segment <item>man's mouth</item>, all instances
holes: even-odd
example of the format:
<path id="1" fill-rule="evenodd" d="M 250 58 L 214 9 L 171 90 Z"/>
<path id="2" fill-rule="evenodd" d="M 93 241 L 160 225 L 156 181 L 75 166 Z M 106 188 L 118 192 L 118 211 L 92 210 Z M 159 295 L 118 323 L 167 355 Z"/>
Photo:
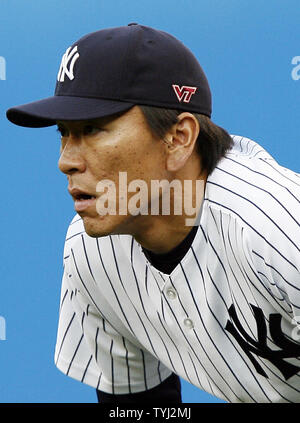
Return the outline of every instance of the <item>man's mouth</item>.
<path id="1" fill-rule="evenodd" d="M 73 198 L 74 202 L 75 210 L 78 212 L 82 211 L 93 205 L 97 197 L 93 195 L 76 188 L 72 188 L 74 189 L 69 190 L 69 192 Z"/>

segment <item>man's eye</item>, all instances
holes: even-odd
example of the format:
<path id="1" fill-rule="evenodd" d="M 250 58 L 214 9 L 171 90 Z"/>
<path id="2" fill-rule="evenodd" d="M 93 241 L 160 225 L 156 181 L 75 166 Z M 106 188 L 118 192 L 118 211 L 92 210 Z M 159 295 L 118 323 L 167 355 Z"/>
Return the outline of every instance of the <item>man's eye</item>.
<path id="1" fill-rule="evenodd" d="M 85 125 L 83 129 L 83 134 L 86 135 L 93 135 L 100 131 L 101 130 L 97 127 L 93 125 Z"/>
<path id="2" fill-rule="evenodd" d="M 57 127 L 57 132 L 59 132 L 60 136 L 63 137 L 67 135 L 67 132 L 65 128 L 61 127 Z"/>

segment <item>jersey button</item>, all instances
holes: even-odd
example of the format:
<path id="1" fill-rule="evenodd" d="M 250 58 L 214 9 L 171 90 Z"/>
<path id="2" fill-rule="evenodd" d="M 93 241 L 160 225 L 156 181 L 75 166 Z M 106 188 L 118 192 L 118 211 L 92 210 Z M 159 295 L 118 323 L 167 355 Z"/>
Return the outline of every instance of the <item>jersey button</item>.
<path id="1" fill-rule="evenodd" d="M 187 318 L 185 319 L 184 320 L 184 324 L 188 329 L 192 329 L 194 326 L 194 324 L 192 320 L 188 318 Z"/>
<path id="2" fill-rule="evenodd" d="M 175 299 L 177 296 L 176 291 L 175 291 L 172 289 L 168 289 L 166 293 L 168 298 L 171 299 Z"/>

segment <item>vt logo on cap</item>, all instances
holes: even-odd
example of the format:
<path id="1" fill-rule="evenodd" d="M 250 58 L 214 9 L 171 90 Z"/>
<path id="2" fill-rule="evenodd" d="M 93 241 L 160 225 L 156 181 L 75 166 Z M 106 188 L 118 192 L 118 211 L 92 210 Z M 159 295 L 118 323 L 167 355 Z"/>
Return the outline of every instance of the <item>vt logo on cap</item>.
<path id="1" fill-rule="evenodd" d="M 70 51 L 71 47 L 68 48 L 62 58 L 60 66 L 57 77 L 57 81 L 62 82 L 64 82 L 64 78 L 66 74 L 70 80 L 73 80 L 74 78 L 73 68 L 76 61 L 79 57 L 79 53 L 77 51 L 77 45 Z M 70 61 L 69 70 L 67 67 Z"/>
<path id="2" fill-rule="evenodd" d="M 185 86 L 179 87 L 178 85 L 174 85 L 174 83 L 172 86 L 179 101 L 180 103 L 182 100 L 186 103 L 189 103 L 191 99 L 191 96 L 195 93 L 197 89 L 196 87 Z"/>

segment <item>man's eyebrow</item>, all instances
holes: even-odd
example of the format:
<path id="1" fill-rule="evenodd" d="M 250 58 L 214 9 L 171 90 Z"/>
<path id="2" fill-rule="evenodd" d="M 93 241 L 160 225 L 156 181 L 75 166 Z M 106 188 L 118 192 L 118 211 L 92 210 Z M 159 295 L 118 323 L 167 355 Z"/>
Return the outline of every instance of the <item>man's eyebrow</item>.
<path id="1" fill-rule="evenodd" d="M 111 122 L 117 118 L 118 117 L 114 115 L 110 115 L 110 116 L 103 117 L 91 119 L 81 120 L 74 121 L 72 120 L 60 121 L 56 121 L 56 125 L 59 126 L 67 126 L 68 123 L 73 124 L 71 123 L 76 123 L 79 125 L 95 125 L 93 124 L 103 125 L 107 124 Z"/>

